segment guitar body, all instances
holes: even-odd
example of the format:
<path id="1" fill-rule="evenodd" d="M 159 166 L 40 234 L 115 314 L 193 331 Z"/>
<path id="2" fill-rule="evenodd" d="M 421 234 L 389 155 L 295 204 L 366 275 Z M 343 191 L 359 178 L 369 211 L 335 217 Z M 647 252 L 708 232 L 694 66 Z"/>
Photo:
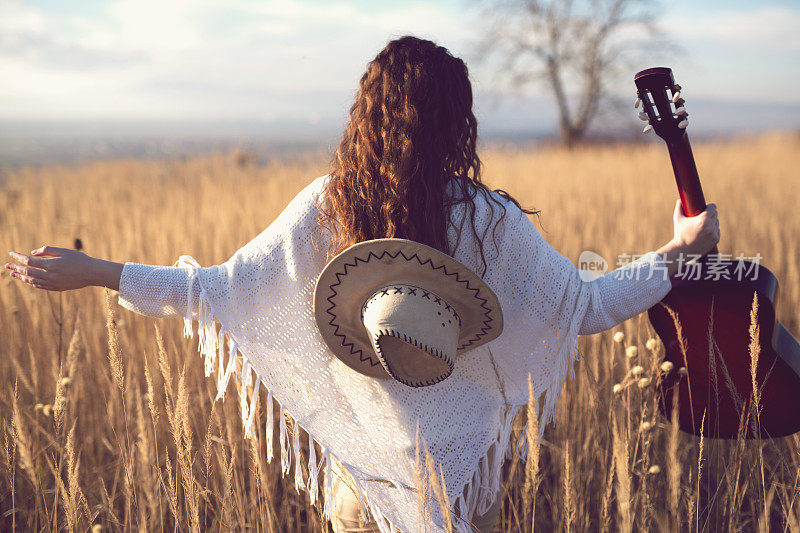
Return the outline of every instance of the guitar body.
<path id="1" fill-rule="evenodd" d="M 672 415 L 674 391 L 677 387 L 679 425 L 682 430 L 699 435 L 702 424 L 704 437 L 734 438 L 738 435 L 741 415 L 750 416 L 750 403 L 754 395 L 751 365 L 756 355 L 756 381 L 759 392 L 760 417 L 758 421 L 746 417 L 744 439 L 755 436 L 753 429 L 757 423 L 760 438 L 782 437 L 800 431 L 800 419 L 797 408 L 800 404 L 800 346 L 780 323 L 776 324 L 773 303 L 778 286 L 776 277 L 759 264 L 757 277 L 739 281 L 734 274 L 730 279 L 688 281 L 673 279 L 673 288 L 661 302 L 648 311 L 650 321 L 665 347 L 665 359 L 674 363 L 674 369 L 659 382 L 659 408 L 668 419 Z M 757 300 L 756 322 L 758 329 L 758 338 L 751 355 L 751 312 L 755 296 Z M 739 262 L 733 261 L 725 264 L 726 271 L 732 275 Z M 755 270 L 752 263 L 744 262 L 744 269 Z M 682 366 L 688 370 L 685 376 L 677 371 Z"/>
<path id="2" fill-rule="evenodd" d="M 665 358 L 673 363 L 675 369 L 666 373 L 658 384 L 659 408 L 668 419 L 671 415 L 673 403 L 677 398 L 679 427 L 684 431 L 713 438 L 737 438 L 741 424 L 743 438 L 773 438 L 790 435 L 800 430 L 800 345 L 776 318 L 774 304 L 778 288 L 777 278 L 762 265 L 739 258 L 719 255 L 715 247 L 709 254 L 691 263 L 685 263 L 672 279 L 672 289 L 662 301 L 648 311 L 650 321 L 665 347 Z M 688 138 L 685 131 L 688 122 L 683 100 L 669 68 L 657 67 L 638 72 L 634 78 L 637 88 L 637 108 L 641 103 L 643 110 L 638 116 L 648 122 L 644 132 L 654 131 L 666 141 L 683 209 L 686 215 L 695 216 L 705 210 L 706 205 Z M 757 413 L 751 408 L 755 397 L 759 400 Z"/>

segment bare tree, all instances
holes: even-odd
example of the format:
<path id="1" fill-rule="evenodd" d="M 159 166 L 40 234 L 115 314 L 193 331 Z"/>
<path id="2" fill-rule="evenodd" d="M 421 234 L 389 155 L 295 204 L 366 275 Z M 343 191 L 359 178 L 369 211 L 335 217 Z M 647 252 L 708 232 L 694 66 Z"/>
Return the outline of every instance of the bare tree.
<path id="1" fill-rule="evenodd" d="M 490 27 L 478 46 L 478 59 L 493 66 L 501 78 L 507 77 L 513 87 L 520 88 L 533 82 L 548 87 L 554 97 L 559 117 L 559 130 L 562 141 L 570 147 L 583 138 L 590 124 L 604 105 L 615 105 L 608 86 L 623 73 L 631 76 L 646 55 L 654 56 L 667 47 L 674 48 L 656 25 L 652 0 L 545 0 L 489 1 L 481 21 Z"/>

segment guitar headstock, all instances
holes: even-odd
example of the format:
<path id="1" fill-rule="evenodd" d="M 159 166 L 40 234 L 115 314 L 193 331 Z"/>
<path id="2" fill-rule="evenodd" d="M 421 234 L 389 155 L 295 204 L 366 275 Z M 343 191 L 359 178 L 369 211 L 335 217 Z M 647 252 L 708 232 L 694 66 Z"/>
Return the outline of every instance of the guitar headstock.
<path id="1" fill-rule="evenodd" d="M 671 69 L 666 67 L 655 67 L 638 72 L 634 77 L 634 81 L 637 88 L 637 99 L 635 105 L 637 109 L 641 108 L 639 118 L 649 123 L 642 132 L 647 133 L 654 130 L 661 138 L 668 142 L 678 141 L 685 133 L 685 129 L 688 125 L 687 114 L 684 106 L 685 102 L 681 96 L 681 87 L 675 83 Z"/>

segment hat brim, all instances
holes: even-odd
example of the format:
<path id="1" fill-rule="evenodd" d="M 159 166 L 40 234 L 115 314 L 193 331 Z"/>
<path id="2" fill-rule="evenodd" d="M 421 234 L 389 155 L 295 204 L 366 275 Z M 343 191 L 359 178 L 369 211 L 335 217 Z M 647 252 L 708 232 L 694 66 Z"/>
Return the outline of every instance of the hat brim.
<path id="1" fill-rule="evenodd" d="M 354 370 L 372 377 L 390 378 L 375 353 L 361 318 L 362 305 L 377 289 L 393 283 L 413 285 L 428 290 L 455 308 L 461 320 L 457 354 L 475 348 L 496 338 L 502 333 L 503 323 L 502 311 L 496 295 L 482 279 L 467 267 L 449 256 L 431 247 L 410 240 L 389 238 L 364 241 L 351 246 L 330 260 L 317 279 L 314 298 L 314 314 L 322 337 L 333 354 Z"/>

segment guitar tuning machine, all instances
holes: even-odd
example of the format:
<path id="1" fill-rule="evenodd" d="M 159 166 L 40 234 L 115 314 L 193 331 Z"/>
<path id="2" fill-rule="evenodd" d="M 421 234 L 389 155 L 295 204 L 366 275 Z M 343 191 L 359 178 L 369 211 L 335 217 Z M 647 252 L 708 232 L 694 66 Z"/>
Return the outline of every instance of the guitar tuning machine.
<path id="1" fill-rule="evenodd" d="M 675 84 L 672 88 L 673 93 L 681 92 L 682 88 L 679 84 Z"/>

